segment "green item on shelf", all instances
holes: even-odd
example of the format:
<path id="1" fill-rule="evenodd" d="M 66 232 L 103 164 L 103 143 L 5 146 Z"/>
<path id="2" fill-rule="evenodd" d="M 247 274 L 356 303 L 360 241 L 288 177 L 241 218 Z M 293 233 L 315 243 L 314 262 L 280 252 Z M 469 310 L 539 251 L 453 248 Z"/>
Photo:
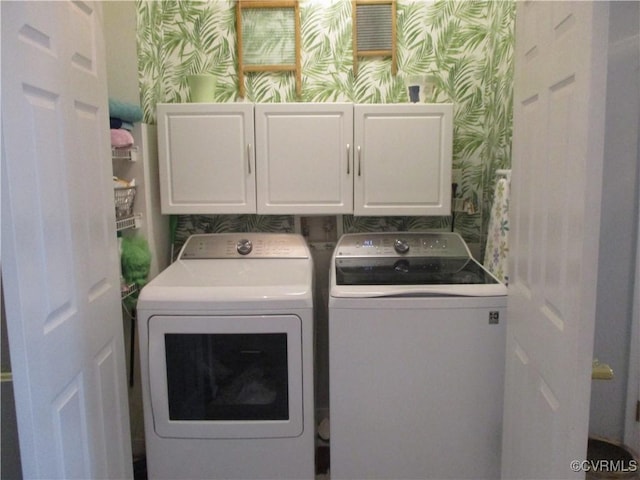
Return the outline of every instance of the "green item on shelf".
<path id="1" fill-rule="evenodd" d="M 121 247 L 121 260 L 122 274 L 125 280 L 129 284 L 135 284 L 140 289 L 146 284 L 149 275 L 151 260 L 151 253 L 147 241 L 143 236 L 123 236 Z"/>

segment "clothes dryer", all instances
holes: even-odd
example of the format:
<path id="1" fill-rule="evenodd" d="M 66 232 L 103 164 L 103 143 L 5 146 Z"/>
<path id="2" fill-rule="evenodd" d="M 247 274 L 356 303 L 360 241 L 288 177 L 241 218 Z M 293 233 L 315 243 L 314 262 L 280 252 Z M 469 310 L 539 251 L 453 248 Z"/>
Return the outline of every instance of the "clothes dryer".
<path id="1" fill-rule="evenodd" d="M 138 303 L 138 310 L 147 464 L 149 479 L 267 479 L 312 479 L 314 475 L 313 331 L 313 263 L 306 243 L 300 235 L 245 233 L 194 235 L 188 239 L 175 262 L 142 289 Z"/>
<path id="2" fill-rule="evenodd" d="M 332 479 L 495 479 L 500 477 L 500 466 L 505 340 L 506 287 L 474 260 L 461 237 L 453 233 L 413 233 L 376 233 L 344 235 L 339 241 L 332 257 L 329 306 L 330 407 L 331 435 L 330 446 Z"/>

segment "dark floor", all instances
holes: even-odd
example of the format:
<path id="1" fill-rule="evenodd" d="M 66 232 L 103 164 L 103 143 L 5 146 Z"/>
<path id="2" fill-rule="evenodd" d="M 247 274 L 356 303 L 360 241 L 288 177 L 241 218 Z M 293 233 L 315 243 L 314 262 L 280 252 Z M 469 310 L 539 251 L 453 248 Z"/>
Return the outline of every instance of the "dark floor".
<path id="1" fill-rule="evenodd" d="M 317 446 L 316 451 L 315 470 L 316 474 L 324 474 L 328 472 L 330 465 L 329 446 Z"/>
<path id="2" fill-rule="evenodd" d="M 146 458 L 143 457 L 138 459 L 134 459 L 133 466 L 134 480 L 147 480 Z"/>
<path id="3" fill-rule="evenodd" d="M 318 446 L 316 452 L 316 474 L 325 474 L 329 469 L 329 446 Z M 143 457 L 138 459 L 134 459 L 133 466 L 134 480 L 147 480 L 147 476 L 146 459 Z"/>

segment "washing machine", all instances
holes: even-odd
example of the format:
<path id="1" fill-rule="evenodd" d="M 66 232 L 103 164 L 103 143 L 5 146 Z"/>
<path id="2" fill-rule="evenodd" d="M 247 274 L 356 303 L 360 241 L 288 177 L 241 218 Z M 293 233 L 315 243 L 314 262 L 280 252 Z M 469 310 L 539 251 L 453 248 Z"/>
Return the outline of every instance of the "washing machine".
<path id="1" fill-rule="evenodd" d="M 474 260 L 462 238 L 454 233 L 409 233 L 345 234 L 337 243 L 331 262 L 329 309 L 330 454 L 332 479 L 496 479 L 500 477 L 500 464 L 505 343 L 506 287 Z"/>
<path id="2" fill-rule="evenodd" d="M 310 479 L 314 477 L 313 322 L 313 262 L 305 240 L 299 235 L 285 234 L 243 233 L 194 235 L 187 240 L 175 262 L 142 289 L 138 302 L 139 332 L 147 469 L 149 479 Z"/>

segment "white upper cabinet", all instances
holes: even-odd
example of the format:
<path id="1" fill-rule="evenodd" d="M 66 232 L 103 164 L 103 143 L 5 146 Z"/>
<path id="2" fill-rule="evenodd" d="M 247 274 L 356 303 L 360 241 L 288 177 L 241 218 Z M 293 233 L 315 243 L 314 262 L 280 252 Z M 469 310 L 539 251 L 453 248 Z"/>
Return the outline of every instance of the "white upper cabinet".
<path id="1" fill-rule="evenodd" d="M 358 216 L 371 215 L 451 215 L 451 187 L 453 108 L 452 104 L 377 104 L 373 105 L 354 105 L 354 171 L 354 214 Z"/>
<path id="2" fill-rule="evenodd" d="M 268 104 L 226 103 L 219 104 L 190 103 L 186 104 L 159 104 L 157 108 L 162 213 L 229 214 L 234 213 L 297 214 L 414 215 L 451 215 L 451 185 L 453 106 L 449 104 L 387 104 L 355 105 L 347 103 L 274 103 Z"/>
<path id="3" fill-rule="evenodd" d="M 257 196 L 257 213 L 262 214 L 336 214 L 351 213 L 353 209 L 352 145 L 353 141 L 353 105 L 346 103 L 274 103 L 255 105 Z"/>
<path id="4" fill-rule="evenodd" d="M 159 156 L 159 169 L 162 210 L 163 214 L 196 213 L 205 214 L 256 213 L 255 168 L 253 153 L 254 131 L 253 105 L 242 103 L 207 104 L 190 103 L 186 104 L 157 104 Z"/>

